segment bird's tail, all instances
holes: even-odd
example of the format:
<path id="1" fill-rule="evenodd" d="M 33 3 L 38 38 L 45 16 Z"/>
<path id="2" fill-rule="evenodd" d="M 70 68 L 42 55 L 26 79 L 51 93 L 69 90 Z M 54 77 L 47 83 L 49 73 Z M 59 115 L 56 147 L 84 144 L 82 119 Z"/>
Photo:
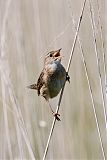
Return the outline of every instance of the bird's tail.
<path id="1" fill-rule="evenodd" d="M 34 84 L 27 86 L 27 88 L 33 89 L 37 90 L 37 84 Z"/>

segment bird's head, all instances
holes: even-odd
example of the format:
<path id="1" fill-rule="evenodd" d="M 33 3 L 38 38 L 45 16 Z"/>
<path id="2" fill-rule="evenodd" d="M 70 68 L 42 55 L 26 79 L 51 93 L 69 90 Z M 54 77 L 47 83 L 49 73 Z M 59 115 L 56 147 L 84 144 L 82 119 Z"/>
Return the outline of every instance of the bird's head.
<path id="1" fill-rule="evenodd" d="M 62 58 L 60 54 L 61 48 L 59 49 L 58 50 L 49 52 L 45 57 L 45 59 L 44 63 L 47 64 L 52 63 L 56 61 L 61 62 L 61 58 Z"/>

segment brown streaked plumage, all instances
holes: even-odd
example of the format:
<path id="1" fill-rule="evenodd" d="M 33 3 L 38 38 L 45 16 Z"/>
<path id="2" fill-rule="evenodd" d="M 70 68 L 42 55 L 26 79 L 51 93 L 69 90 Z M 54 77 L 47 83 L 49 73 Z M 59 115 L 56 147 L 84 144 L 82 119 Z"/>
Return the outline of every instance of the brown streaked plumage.
<path id="1" fill-rule="evenodd" d="M 63 86 L 66 80 L 70 81 L 69 80 L 69 77 L 65 70 L 65 69 L 61 63 L 61 59 L 60 52 L 61 49 L 58 50 L 49 52 L 45 57 L 44 63 L 44 67 L 38 79 L 37 84 L 33 84 L 27 87 L 31 89 L 36 89 L 39 97 L 39 95 L 40 95 L 44 97 L 48 103 L 51 109 L 52 113 L 56 118 L 58 120 L 60 120 L 58 116 L 59 116 L 59 114 L 54 112 L 49 102 L 49 99 L 52 98 L 56 97 L 59 93 Z"/>

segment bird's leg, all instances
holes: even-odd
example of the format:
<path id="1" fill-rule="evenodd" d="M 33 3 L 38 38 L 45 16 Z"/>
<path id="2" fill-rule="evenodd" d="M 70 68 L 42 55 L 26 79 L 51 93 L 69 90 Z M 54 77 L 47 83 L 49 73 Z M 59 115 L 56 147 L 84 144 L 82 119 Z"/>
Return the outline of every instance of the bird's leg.
<path id="1" fill-rule="evenodd" d="M 59 113 L 55 113 L 52 108 L 50 102 L 49 104 L 49 100 L 47 100 L 48 103 L 52 113 L 57 120 L 60 121 L 61 121 L 59 117 L 57 117 L 61 115 Z"/>
<path id="2" fill-rule="evenodd" d="M 66 72 L 66 82 L 67 80 L 70 84 L 70 75 L 69 77 L 68 72 Z"/>

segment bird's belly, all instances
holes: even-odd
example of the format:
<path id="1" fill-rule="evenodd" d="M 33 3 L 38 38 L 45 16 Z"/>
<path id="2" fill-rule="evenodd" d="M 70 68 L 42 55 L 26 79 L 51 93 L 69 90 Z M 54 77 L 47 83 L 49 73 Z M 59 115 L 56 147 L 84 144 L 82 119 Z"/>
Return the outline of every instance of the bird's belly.
<path id="1" fill-rule="evenodd" d="M 61 79 L 57 80 L 59 79 L 55 80 L 55 79 L 50 81 L 50 83 L 48 85 L 49 92 L 50 98 L 52 98 L 56 97 L 59 93 L 64 84 L 65 81 L 65 77 L 63 77 L 62 81 Z"/>
<path id="2" fill-rule="evenodd" d="M 48 89 L 49 97 L 50 98 L 56 97 L 59 93 L 64 84 L 66 80 L 66 71 L 64 67 L 59 63 L 60 64 L 55 64 L 55 62 L 52 66 L 51 64 L 50 66 L 46 71 L 47 73 L 46 80 L 45 82 Z"/>

